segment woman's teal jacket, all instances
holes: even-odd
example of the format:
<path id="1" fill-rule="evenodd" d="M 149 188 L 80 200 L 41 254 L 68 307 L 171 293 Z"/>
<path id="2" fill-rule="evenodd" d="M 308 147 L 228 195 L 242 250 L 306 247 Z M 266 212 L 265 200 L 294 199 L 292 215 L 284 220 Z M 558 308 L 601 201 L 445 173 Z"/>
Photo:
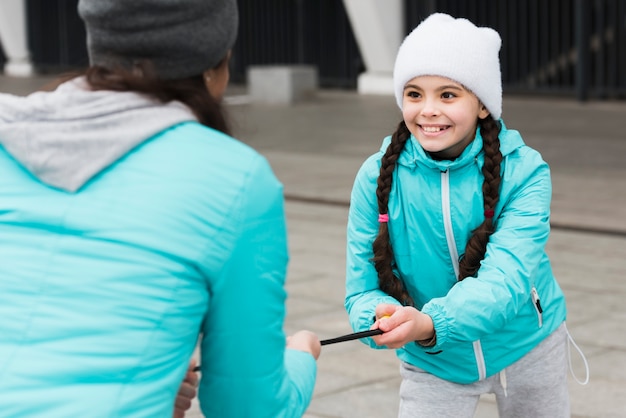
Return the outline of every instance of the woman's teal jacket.
<path id="1" fill-rule="evenodd" d="M 198 400 L 206 417 L 300 417 L 309 404 L 315 383 L 316 363 L 309 353 L 285 349 L 284 323 L 286 292 L 284 286 L 288 259 L 283 190 L 265 159 L 246 145 L 194 121 L 193 115 L 179 104 L 160 105 L 132 93 L 88 92 L 72 84 L 59 87 L 58 91 L 21 98 L 0 95 L 0 259 L 0 416 L 25 418 L 56 417 L 172 417 L 175 397 L 199 339 L 202 369 Z M 119 147 L 135 135 L 135 143 Z M 178 114 L 178 123 L 169 119 Z"/>
<path id="2" fill-rule="evenodd" d="M 538 152 L 525 145 L 517 130 L 508 130 L 503 126 L 500 136 L 503 157 L 500 199 L 495 211 L 496 231 L 490 238 L 485 257 L 476 276 L 457 282 L 458 263 L 470 234 L 484 219 L 481 169 L 484 159 L 480 133 L 455 161 L 437 161 L 429 158 L 413 137 L 408 141 L 395 169 L 389 203 L 389 227 L 396 271 L 405 284 L 418 309 L 432 317 L 437 337 L 436 347 L 425 348 L 414 342 L 396 351 L 400 359 L 444 379 L 459 383 L 470 383 L 497 373 L 525 355 L 565 320 L 566 312 L 564 296 L 553 275 L 545 249 L 550 229 L 551 182 L 549 168 Z M 379 289 L 377 274 L 372 261 L 372 243 L 378 232 L 378 209 L 376 197 L 376 183 L 383 154 L 390 142 L 389 136 L 384 141 L 380 151 L 365 161 L 357 175 L 352 192 L 348 226 L 346 299 L 345 303 L 353 330 L 366 330 L 372 325 L 376 306 L 381 303 L 399 303 Z M 367 339 L 370 346 L 377 347 L 372 339 Z"/>

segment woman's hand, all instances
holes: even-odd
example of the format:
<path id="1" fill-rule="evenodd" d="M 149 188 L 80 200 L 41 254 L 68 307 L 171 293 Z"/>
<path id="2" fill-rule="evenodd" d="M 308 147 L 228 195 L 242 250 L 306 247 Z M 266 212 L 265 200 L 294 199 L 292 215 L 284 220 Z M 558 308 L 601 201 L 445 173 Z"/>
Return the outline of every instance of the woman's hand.
<path id="1" fill-rule="evenodd" d="M 176 397 L 173 418 L 184 418 L 186 411 L 190 409 L 193 398 L 197 395 L 198 377 L 198 373 L 193 371 L 196 365 L 196 360 L 192 359 L 189 364 L 185 377 L 180 387 Z"/>
<path id="2" fill-rule="evenodd" d="M 393 349 L 399 348 L 411 342 L 419 340 L 428 340 L 434 336 L 434 326 L 431 317 L 422 313 L 413 307 L 395 305 L 391 304 L 381 304 L 376 307 L 376 320 L 371 329 L 380 329 L 385 333 L 380 335 L 372 337 L 377 345 L 383 345 Z"/>
<path id="3" fill-rule="evenodd" d="M 287 338 L 287 348 L 294 349 L 311 353 L 316 360 L 318 359 L 321 351 L 321 346 L 320 341 L 316 334 L 310 331 L 302 330 L 292 335 Z"/>

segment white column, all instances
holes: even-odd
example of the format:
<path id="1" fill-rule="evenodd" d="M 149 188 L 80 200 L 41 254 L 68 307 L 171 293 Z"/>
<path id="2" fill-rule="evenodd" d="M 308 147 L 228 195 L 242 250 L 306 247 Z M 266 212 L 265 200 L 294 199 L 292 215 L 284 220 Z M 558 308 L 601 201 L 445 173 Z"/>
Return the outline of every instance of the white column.
<path id="1" fill-rule="evenodd" d="M 388 94 L 393 95 L 393 68 L 397 51 L 404 37 L 403 0 L 343 0 L 360 52 L 365 64 L 366 71 L 358 76 L 357 87 L 358 92 L 362 94 Z"/>
<path id="2" fill-rule="evenodd" d="M 26 77 L 33 74 L 33 68 L 28 47 L 27 32 L 26 11 L 25 0 L 0 0 L 0 41 L 7 59 L 4 67 L 4 71 L 6 75 L 22 77 Z"/>

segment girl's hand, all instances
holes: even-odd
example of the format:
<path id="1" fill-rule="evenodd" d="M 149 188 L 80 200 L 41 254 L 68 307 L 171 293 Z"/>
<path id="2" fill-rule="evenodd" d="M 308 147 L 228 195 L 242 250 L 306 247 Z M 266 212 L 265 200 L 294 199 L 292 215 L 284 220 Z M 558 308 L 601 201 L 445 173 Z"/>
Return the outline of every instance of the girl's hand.
<path id="1" fill-rule="evenodd" d="M 371 329 L 380 329 L 385 333 L 380 335 L 372 337 L 377 345 L 383 345 L 393 349 L 399 348 L 409 343 L 419 340 L 427 340 L 433 337 L 434 333 L 434 327 L 431 317 L 422 313 L 413 307 L 395 305 L 391 304 L 381 304 L 376 307 L 376 320 Z"/>

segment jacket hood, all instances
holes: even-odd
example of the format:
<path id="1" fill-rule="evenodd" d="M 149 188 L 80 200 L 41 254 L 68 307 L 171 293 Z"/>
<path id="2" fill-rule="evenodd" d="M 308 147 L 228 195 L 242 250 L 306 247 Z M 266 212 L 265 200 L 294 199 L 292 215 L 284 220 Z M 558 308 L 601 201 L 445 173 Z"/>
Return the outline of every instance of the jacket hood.
<path id="1" fill-rule="evenodd" d="M 443 171 L 460 167 L 472 162 L 476 161 L 476 157 L 482 152 L 483 142 L 479 129 L 477 129 L 475 138 L 464 150 L 459 157 L 452 161 L 448 160 L 434 160 L 423 150 L 416 138 L 412 135 L 398 159 L 398 164 L 409 167 L 413 167 L 419 163 L 431 168 Z M 514 130 L 508 130 L 502 120 L 500 120 L 501 125 L 500 138 L 500 151 L 504 157 L 524 145 L 524 141 L 518 131 Z M 384 154 L 391 141 L 391 135 L 383 139 L 380 151 Z"/>
<path id="2" fill-rule="evenodd" d="M 131 92 L 93 91 L 88 89 L 83 77 L 64 82 L 53 92 L 37 92 L 25 97 L 0 93 L 0 143 L 9 154 L 43 183 L 71 192 L 76 191 L 94 176 L 124 156 L 135 147 L 165 129 L 182 122 L 197 120 L 190 109 L 180 102 L 160 103 L 146 96 Z"/>

